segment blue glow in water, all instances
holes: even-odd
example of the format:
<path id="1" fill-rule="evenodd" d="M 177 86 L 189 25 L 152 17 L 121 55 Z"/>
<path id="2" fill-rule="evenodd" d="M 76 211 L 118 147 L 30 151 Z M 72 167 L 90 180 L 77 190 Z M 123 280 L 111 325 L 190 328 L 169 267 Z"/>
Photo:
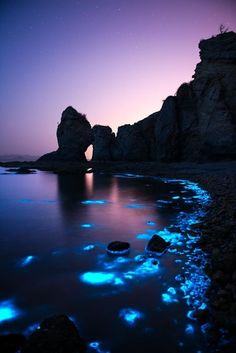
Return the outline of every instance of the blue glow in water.
<path id="1" fill-rule="evenodd" d="M 126 208 L 133 209 L 141 209 L 146 208 L 146 206 L 139 204 L 129 204 L 125 206 Z"/>
<path id="2" fill-rule="evenodd" d="M 85 251 L 90 251 L 94 249 L 95 247 L 95 245 L 89 244 L 91 245 L 84 246 L 83 249 Z"/>
<path id="3" fill-rule="evenodd" d="M 194 327 L 190 324 L 189 323 L 186 327 L 185 332 L 186 334 L 190 335 L 194 333 Z"/>
<path id="4" fill-rule="evenodd" d="M 176 292 L 175 288 L 171 287 L 170 286 L 167 290 L 167 292 L 171 294 L 171 295 L 175 295 L 176 293 Z"/>
<path id="5" fill-rule="evenodd" d="M 36 258 L 36 256 L 30 255 L 28 256 L 27 256 L 19 261 L 19 266 L 21 267 L 25 267 L 31 264 Z"/>
<path id="6" fill-rule="evenodd" d="M 136 324 L 137 320 L 140 320 L 143 316 L 143 314 L 141 312 L 134 309 L 129 308 L 125 308 L 121 310 L 119 314 L 119 317 L 125 321 L 129 326 L 134 326 Z"/>
<path id="7" fill-rule="evenodd" d="M 109 202 L 105 200 L 84 200 L 86 201 L 82 201 L 81 204 L 88 205 L 101 205 L 108 204 Z"/>
<path id="8" fill-rule="evenodd" d="M 40 324 L 38 323 L 34 323 L 36 324 L 33 324 L 29 326 L 25 329 L 23 333 L 27 336 L 34 332 L 36 330 L 40 328 Z"/>
<path id="9" fill-rule="evenodd" d="M 131 279 L 135 277 L 145 277 L 148 275 L 152 275 L 158 272 L 159 270 L 159 261 L 155 258 L 147 258 L 141 265 L 137 266 L 134 270 L 126 272 L 124 275 L 125 278 Z"/>
<path id="10" fill-rule="evenodd" d="M 98 353 L 110 353 L 109 351 L 105 350 L 103 350 L 101 346 L 101 342 L 97 341 L 96 341 L 89 343 L 88 347 L 93 349 L 92 350 L 96 351 Z"/>
<path id="11" fill-rule="evenodd" d="M 156 222 L 152 221 L 147 221 L 146 225 L 147 224 L 149 226 L 155 226 L 156 224 Z"/>
<path id="12" fill-rule="evenodd" d="M 7 321 L 13 320 L 20 316 L 20 312 L 15 306 L 12 300 L 8 300 L 6 301 L 0 302 L 0 323 Z"/>
<path id="13" fill-rule="evenodd" d="M 172 199 L 175 200 L 180 199 L 180 196 L 173 196 Z"/>
<path id="14" fill-rule="evenodd" d="M 176 303 L 179 301 L 172 295 L 168 293 L 163 293 L 162 296 L 162 301 L 167 304 Z"/>
<path id="15" fill-rule="evenodd" d="M 81 224 L 81 227 L 84 228 L 89 228 L 93 227 L 93 225 L 89 223 L 84 223 L 86 224 Z"/>
<path id="16" fill-rule="evenodd" d="M 136 238 L 140 240 L 150 240 L 152 236 L 152 235 L 145 233 L 141 233 L 137 235 L 136 234 Z"/>
<path id="17" fill-rule="evenodd" d="M 115 275 L 113 273 L 99 272 L 87 272 L 80 276 L 80 279 L 84 282 L 88 283 L 92 285 L 100 285 L 109 284 L 114 282 Z"/>

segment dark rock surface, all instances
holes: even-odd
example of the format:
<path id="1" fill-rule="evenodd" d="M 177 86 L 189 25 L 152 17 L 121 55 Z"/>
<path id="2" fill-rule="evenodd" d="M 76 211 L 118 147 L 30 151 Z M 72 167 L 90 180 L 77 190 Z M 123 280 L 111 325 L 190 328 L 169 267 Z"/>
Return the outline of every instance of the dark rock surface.
<path id="1" fill-rule="evenodd" d="M 91 126 L 87 119 L 85 115 L 78 113 L 75 109 L 71 107 L 67 107 L 63 112 L 61 117 L 61 121 L 57 129 L 58 150 L 44 155 L 37 160 L 41 162 L 44 161 L 86 161 L 85 152 L 90 144 L 92 143 L 92 131 Z"/>
<path id="2" fill-rule="evenodd" d="M 118 128 L 118 132 L 116 137 L 112 146 L 112 159 L 116 161 L 124 160 L 125 161 L 146 161 L 155 160 L 156 143 L 155 134 L 155 126 L 157 114 L 155 113 L 148 117 L 132 125 L 127 124 L 122 126 Z"/>
<path id="3" fill-rule="evenodd" d="M 112 130 L 109 126 L 95 125 L 92 130 L 93 134 L 93 155 L 92 159 L 96 161 L 109 161 L 112 159 L 111 152 L 111 146 L 114 140 L 115 136 L 115 135 L 112 131 Z"/>
<path id="4" fill-rule="evenodd" d="M 32 174 L 36 173 L 36 170 L 33 170 L 25 167 L 22 167 L 18 168 L 11 168 L 6 170 L 6 172 L 20 174 Z"/>
<path id="5" fill-rule="evenodd" d="M 236 45 L 236 33 L 232 32 L 228 32 L 216 36 L 206 40 L 202 40 L 199 44 L 201 61 L 196 67 L 193 81 L 181 85 L 177 92 L 175 97 L 169 97 L 164 103 L 159 116 L 156 127 L 157 149 L 157 160 L 162 162 L 175 161 L 199 161 L 236 159 Z"/>
<path id="6" fill-rule="evenodd" d="M 26 338 L 21 334 L 9 334 L 5 335 L 0 335 L 0 352 L 3 353 L 15 353 L 19 351 L 22 348 L 26 341 Z"/>
<path id="7" fill-rule="evenodd" d="M 26 343 L 20 353 L 82 353 L 86 352 L 85 343 L 81 338 L 79 334 L 77 329 L 72 321 L 68 319 L 67 315 L 61 315 L 57 316 L 51 317 L 45 320 L 40 324 L 40 328 L 31 334 Z"/>
<path id="8" fill-rule="evenodd" d="M 115 255 L 128 254 L 130 249 L 130 244 L 128 242 L 114 241 L 110 243 L 109 243 L 107 247 L 107 252 L 113 255 Z"/>
<path id="9" fill-rule="evenodd" d="M 146 251 L 149 253 L 160 255 L 161 255 L 165 252 L 167 248 L 170 244 L 170 242 L 166 242 L 164 239 L 159 236 L 155 234 L 154 234 L 150 240 L 149 241 L 146 247 Z"/>

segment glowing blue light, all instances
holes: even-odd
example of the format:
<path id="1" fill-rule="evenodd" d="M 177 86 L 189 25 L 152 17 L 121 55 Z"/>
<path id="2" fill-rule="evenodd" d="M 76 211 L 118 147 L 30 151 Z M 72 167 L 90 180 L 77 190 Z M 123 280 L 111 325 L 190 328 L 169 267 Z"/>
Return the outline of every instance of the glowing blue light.
<path id="1" fill-rule="evenodd" d="M 36 258 L 35 256 L 30 255 L 28 256 L 27 256 L 19 261 L 19 266 L 24 267 L 25 267 L 32 263 Z"/>
<path id="2" fill-rule="evenodd" d="M 89 343 L 89 347 L 96 351 L 96 352 L 101 353 L 111 353 L 108 351 L 106 351 L 101 348 L 101 342 L 96 341 L 94 342 Z"/>
<path id="3" fill-rule="evenodd" d="M 125 308 L 120 311 L 119 316 L 121 319 L 125 320 L 128 325 L 133 326 L 135 325 L 137 320 L 140 320 L 143 316 L 144 315 L 140 312 L 136 310 L 129 308 Z"/>
<path id="4" fill-rule="evenodd" d="M 194 333 L 194 327 L 190 324 L 189 323 L 186 327 L 185 332 L 186 334 L 190 334 L 190 335 Z"/>
<path id="5" fill-rule="evenodd" d="M 104 200 L 84 200 L 86 201 L 82 201 L 81 204 L 88 205 L 103 205 L 108 203 L 108 201 Z"/>
<path id="6" fill-rule="evenodd" d="M 176 293 L 176 292 L 175 288 L 171 287 L 170 286 L 167 290 L 167 292 L 171 294 L 171 295 L 175 295 Z"/>
<path id="7" fill-rule="evenodd" d="M 81 224 L 81 227 L 84 228 L 91 228 L 93 225 L 89 223 L 84 223 L 86 224 Z"/>
<path id="8" fill-rule="evenodd" d="M 136 234 L 136 238 L 140 240 L 150 240 L 152 236 L 152 235 L 145 233 L 141 233 L 137 235 Z"/>
<path id="9" fill-rule="evenodd" d="M 173 295 L 167 293 L 163 293 L 162 296 L 162 301 L 165 303 L 169 304 L 178 302 L 178 300 L 172 296 Z"/>
<path id="10" fill-rule="evenodd" d="M 126 208 L 133 209 L 142 209 L 146 207 L 146 206 L 139 204 L 129 204 L 125 206 Z"/>
<path id="11" fill-rule="evenodd" d="M 80 276 L 82 281 L 88 283 L 92 285 L 102 285 L 112 283 L 114 280 L 115 276 L 113 273 L 99 272 L 87 272 Z"/>
<path id="12" fill-rule="evenodd" d="M 180 199 L 180 196 L 173 196 L 172 199 L 175 200 Z"/>
<path id="13" fill-rule="evenodd" d="M 156 222 L 151 221 L 147 221 L 147 223 L 146 224 L 150 226 L 155 226 L 156 224 Z"/>
<path id="14" fill-rule="evenodd" d="M 7 301 L 0 302 L 0 323 L 5 322 L 3 321 L 8 321 L 12 320 L 16 318 L 20 315 L 20 311 L 16 308 L 14 304 L 11 300 L 7 300 Z"/>
<path id="15" fill-rule="evenodd" d="M 23 333 L 25 333 L 23 334 L 27 336 L 29 335 L 35 331 L 39 329 L 40 329 L 40 324 L 38 323 L 34 323 L 36 324 L 33 324 L 29 326 L 25 329 Z"/>
<path id="16" fill-rule="evenodd" d="M 86 251 L 90 251 L 94 249 L 95 247 L 95 245 L 88 245 L 84 247 L 83 250 Z"/>

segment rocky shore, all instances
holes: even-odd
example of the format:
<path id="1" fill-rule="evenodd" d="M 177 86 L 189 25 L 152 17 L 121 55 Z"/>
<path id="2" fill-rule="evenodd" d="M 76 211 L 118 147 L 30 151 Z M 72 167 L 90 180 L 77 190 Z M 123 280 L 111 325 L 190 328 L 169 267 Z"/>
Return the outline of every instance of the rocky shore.
<path id="1" fill-rule="evenodd" d="M 185 163 L 159 164 L 155 163 L 99 162 L 75 163 L 68 164 L 66 163 L 44 164 L 37 162 L 25 163 L 15 162 L 13 163 L 0 163 L 1 166 L 8 167 L 16 167 L 35 168 L 45 170 L 51 170 L 57 173 L 66 173 L 81 174 L 93 171 L 99 173 L 109 173 L 125 172 L 174 178 L 187 179 L 197 182 L 211 194 L 212 201 L 202 222 L 194 226 L 193 232 L 199 232 L 201 235 L 200 245 L 206 254 L 208 261 L 205 271 L 211 280 L 211 284 L 208 290 L 207 295 L 209 302 L 209 310 L 199 317 L 200 321 L 210 320 L 212 326 L 208 331 L 207 336 L 213 346 L 217 347 L 219 341 L 222 337 L 222 327 L 227 331 L 226 340 L 220 348 L 216 348 L 215 352 L 223 352 L 227 353 L 235 351 L 236 345 L 236 338 L 235 334 L 236 326 L 236 162 L 206 163 L 208 164 Z"/>

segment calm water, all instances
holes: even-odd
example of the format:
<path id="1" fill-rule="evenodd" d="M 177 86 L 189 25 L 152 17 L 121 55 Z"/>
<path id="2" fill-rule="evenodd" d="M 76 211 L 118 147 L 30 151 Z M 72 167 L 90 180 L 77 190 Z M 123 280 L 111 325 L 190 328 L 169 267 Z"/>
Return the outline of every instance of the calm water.
<path id="1" fill-rule="evenodd" d="M 0 333 L 21 331 L 28 335 L 42 319 L 54 314 L 66 313 L 74 320 L 81 334 L 90 345 L 89 352 L 136 353 L 207 352 L 204 336 L 207 327 L 198 325 L 193 319 L 193 310 L 200 308 L 204 309 L 207 304 L 203 294 L 209 283 L 202 270 L 205 261 L 204 256 L 195 244 L 198 237 L 192 237 L 189 232 L 190 226 L 198 221 L 204 213 L 204 206 L 209 200 L 207 193 L 195 184 L 186 181 L 166 180 L 130 175 L 120 175 L 112 176 L 88 174 L 84 177 L 39 172 L 33 175 L 21 175 L 7 174 L 1 167 L 0 184 L 0 263 L 1 284 L 0 297 Z M 158 258 L 159 263 L 154 259 L 145 257 L 145 245 L 154 233 L 159 234 L 172 243 L 170 249 L 162 256 Z M 129 256 L 116 258 L 107 255 L 105 250 L 107 243 L 113 240 L 122 240 L 131 242 L 131 251 Z"/>

